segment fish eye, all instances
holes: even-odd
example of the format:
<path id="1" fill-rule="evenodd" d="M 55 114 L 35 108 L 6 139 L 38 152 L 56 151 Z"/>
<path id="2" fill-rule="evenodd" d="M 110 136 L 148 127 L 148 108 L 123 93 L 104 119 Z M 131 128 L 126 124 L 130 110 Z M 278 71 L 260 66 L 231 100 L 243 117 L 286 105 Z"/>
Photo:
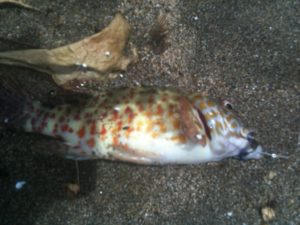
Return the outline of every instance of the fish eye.
<path id="1" fill-rule="evenodd" d="M 222 103 L 224 107 L 230 110 L 233 110 L 233 105 L 231 104 L 232 103 L 226 100 L 225 99 Z"/>

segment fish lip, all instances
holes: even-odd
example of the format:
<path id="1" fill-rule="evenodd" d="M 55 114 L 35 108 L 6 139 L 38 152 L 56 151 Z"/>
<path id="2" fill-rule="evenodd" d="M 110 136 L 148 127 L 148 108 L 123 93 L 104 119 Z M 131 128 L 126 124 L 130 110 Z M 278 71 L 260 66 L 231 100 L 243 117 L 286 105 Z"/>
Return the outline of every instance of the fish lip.
<path id="1" fill-rule="evenodd" d="M 260 159 L 262 156 L 263 149 L 262 149 L 261 145 L 258 145 L 254 150 L 247 154 L 247 155 L 243 158 L 247 160 L 248 159 Z"/>
<path id="2" fill-rule="evenodd" d="M 254 132 L 250 132 L 246 135 L 248 136 L 245 138 L 248 142 L 248 143 L 245 147 L 241 149 L 238 155 L 238 158 L 241 160 L 256 159 L 260 159 L 262 156 L 262 148 L 254 137 Z"/>
<path id="3" fill-rule="evenodd" d="M 252 148 L 249 143 L 245 148 L 241 149 L 239 154 L 237 156 L 239 160 L 243 160 L 256 159 L 260 159 L 262 156 L 263 149 L 262 149 L 261 145 L 260 145 L 256 142 L 257 144 L 255 148 Z"/>

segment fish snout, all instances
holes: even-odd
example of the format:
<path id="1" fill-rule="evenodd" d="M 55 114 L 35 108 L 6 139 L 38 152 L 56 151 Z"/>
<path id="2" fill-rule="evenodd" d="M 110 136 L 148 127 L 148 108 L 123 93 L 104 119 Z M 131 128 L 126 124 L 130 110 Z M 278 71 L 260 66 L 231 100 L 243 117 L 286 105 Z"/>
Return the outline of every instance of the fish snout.
<path id="1" fill-rule="evenodd" d="M 257 141 L 254 136 L 255 136 L 255 132 L 253 131 L 249 131 L 246 137 L 246 138 L 248 142 L 247 146 L 245 148 L 241 149 L 239 153 L 238 158 L 242 160 L 253 159 L 260 159 L 262 156 L 262 148 Z"/>

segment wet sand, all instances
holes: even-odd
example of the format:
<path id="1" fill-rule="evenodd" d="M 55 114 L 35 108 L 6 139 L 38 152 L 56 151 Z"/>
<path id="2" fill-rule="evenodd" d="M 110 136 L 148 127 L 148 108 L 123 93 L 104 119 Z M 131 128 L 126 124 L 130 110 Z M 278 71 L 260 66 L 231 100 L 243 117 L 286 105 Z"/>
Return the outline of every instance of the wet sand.
<path id="1" fill-rule="evenodd" d="M 39 153 L 43 149 L 49 148 L 47 139 L 38 135 L 0 129 L 0 224 L 70 224 L 74 225 L 115 224 L 230 224 L 250 225 L 271 224 L 300 224 L 300 166 L 300 133 L 299 16 L 300 1 L 287 0 L 253 1 L 185 1 L 167 0 L 162 3 L 158 0 L 148 1 L 123 0 L 117 1 L 59 1 L 27 0 L 29 4 L 41 10 L 37 12 L 13 7 L 0 7 L 0 51 L 33 48 L 51 48 L 74 42 L 101 30 L 110 22 L 116 12 L 122 12 L 132 26 L 130 41 L 138 48 L 139 61 L 129 67 L 126 72 L 116 73 L 114 79 L 98 85 L 92 84 L 90 88 L 107 88 L 123 86 L 143 86 L 176 87 L 183 91 L 200 91 L 214 97 L 230 100 L 247 125 L 256 129 L 259 141 L 267 149 L 278 154 L 288 155 L 290 159 L 274 159 L 267 157 L 260 160 L 243 162 L 231 159 L 219 163 L 179 166 L 144 166 L 99 160 L 79 162 L 81 189 L 79 196 L 70 199 L 64 188 L 65 184 L 76 181 L 75 162 Z M 47 97 L 50 91 L 58 89 L 49 76 L 27 69 L 0 65 L 0 76 L 13 76 L 39 97 Z M 156 54 L 149 40 L 149 32 L 160 10 L 169 14 L 168 27 L 170 31 L 165 51 Z M 275 218 L 270 222 L 263 223 L 260 211 L 265 205 L 275 210 Z M 27 181 L 21 190 L 15 190 L 16 181 Z"/>

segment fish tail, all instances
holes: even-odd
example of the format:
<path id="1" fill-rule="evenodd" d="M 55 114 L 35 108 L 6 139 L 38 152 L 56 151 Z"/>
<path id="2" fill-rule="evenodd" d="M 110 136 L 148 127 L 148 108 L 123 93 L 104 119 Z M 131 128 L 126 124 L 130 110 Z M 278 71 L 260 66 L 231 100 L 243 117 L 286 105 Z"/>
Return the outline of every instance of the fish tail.
<path id="1" fill-rule="evenodd" d="M 32 104 L 32 100 L 27 94 L 22 91 L 22 87 L 14 82 L 11 82 L 7 80 L 0 79 L 0 124 L 3 124 L 9 127 L 20 128 L 24 125 L 27 117 L 27 108 Z"/>

